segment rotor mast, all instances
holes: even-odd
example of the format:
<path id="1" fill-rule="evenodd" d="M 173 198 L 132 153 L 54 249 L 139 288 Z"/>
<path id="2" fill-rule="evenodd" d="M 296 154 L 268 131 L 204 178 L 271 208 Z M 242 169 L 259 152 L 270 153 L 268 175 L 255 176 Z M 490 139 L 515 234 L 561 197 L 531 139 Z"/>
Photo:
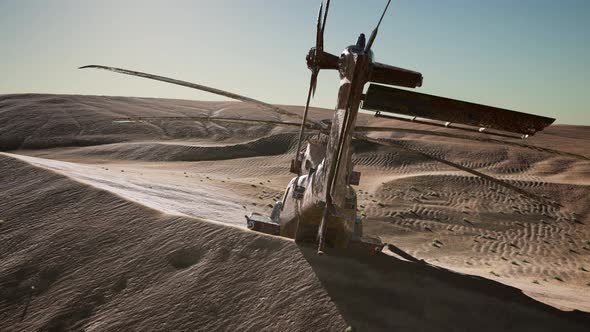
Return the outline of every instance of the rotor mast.
<path id="1" fill-rule="evenodd" d="M 364 34 L 360 34 L 355 45 L 349 46 L 343 51 L 337 64 L 340 75 L 340 85 L 336 110 L 334 115 L 324 164 L 328 170 L 319 175 L 324 184 L 325 206 L 318 232 L 318 253 L 322 254 L 324 249 L 329 220 L 333 217 L 338 218 L 339 210 L 348 205 L 347 200 L 352 199 L 347 195 L 352 171 L 352 149 L 351 144 L 358 111 L 361 102 L 364 85 L 368 82 L 372 69 L 372 54 L 371 47 L 377 35 L 378 28 L 389 6 L 391 0 L 389 0 L 380 18 L 367 43 Z M 341 240 L 350 241 L 349 237 Z"/>

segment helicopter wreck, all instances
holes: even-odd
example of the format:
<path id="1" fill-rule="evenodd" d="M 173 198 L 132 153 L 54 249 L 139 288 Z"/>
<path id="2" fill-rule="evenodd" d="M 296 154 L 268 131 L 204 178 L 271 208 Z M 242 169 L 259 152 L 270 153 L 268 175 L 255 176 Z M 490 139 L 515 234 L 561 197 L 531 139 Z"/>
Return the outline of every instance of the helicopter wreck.
<path id="1" fill-rule="evenodd" d="M 330 2 L 327 0 L 325 13 L 322 5 L 319 11 L 316 30 L 316 44 L 308 53 L 306 59 L 311 75 L 305 110 L 302 117 L 280 108 L 251 98 L 213 88 L 160 76 L 120 68 L 95 65 L 80 67 L 103 69 L 202 90 L 262 106 L 280 113 L 300 117 L 301 125 L 291 122 L 280 122 L 275 124 L 300 127 L 299 138 L 294 158 L 291 162 L 290 171 L 296 175 L 288 184 L 282 199 L 276 203 L 270 216 L 254 213 L 246 217 L 248 228 L 265 233 L 291 238 L 300 243 L 316 243 L 319 255 L 323 253 L 326 247 L 343 248 L 358 246 L 370 253 L 380 251 L 383 245 L 379 240 L 363 238 L 362 229 L 362 219 L 357 216 L 357 200 L 354 186 L 359 184 L 361 174 L 355 171 L 352 161 L 352 139 L 365 140 L 385 145 L 390 143 L 368 138 L 365 133 L 380 129 L 370 127 L 356 128 L 356 120 L 359 108 L 375 112 L 375 116 L 463 130 L 504 137 L 528 137 L 550 125 L 555 119 L 488 106 L 418 93 L 391 87 L 416 88 L 422 86 L 423 80 L 422 73 L 375 62 L 372 50 L 379 28 L 390 2 L 386 6 L 376 27 L 367 41 L 364 34 L 359 35 L 355 44 L 347 46 L 339 57 L 324 51 L 324 35 Z M 319 70 L 338 70 L 340 79 L 337 104 L 331 122 L 311 122 L 307 117 L 311 98 L 315 92 Z M 554 203 L 499 180 L 482 174 L 469 168 L 452 165 L 546 204 Z M 309 139 L 305 134 L 305 129 L 317 131 L 317 135 Z M 149 118 L 121 119 L 127 121 L 150 121 Z M 371 83 L 365 93 L 366 83 Z"/>

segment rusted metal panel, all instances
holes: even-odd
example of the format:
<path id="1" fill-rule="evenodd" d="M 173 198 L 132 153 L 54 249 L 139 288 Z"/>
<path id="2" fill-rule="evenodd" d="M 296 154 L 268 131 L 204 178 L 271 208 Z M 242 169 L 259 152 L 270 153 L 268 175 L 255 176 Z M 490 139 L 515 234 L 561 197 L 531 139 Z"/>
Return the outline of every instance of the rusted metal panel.
<path id="1" fill-rule="evenodd" d="M 523 134 L 532 135 L 553 123 L 556 119 L 478 104 L 430 95 L 379 85 L 371 84 L 366 94 L 362 109 L 394 113 L 429 119 L 474 126 L 482 128 L 488 128 Z"/>

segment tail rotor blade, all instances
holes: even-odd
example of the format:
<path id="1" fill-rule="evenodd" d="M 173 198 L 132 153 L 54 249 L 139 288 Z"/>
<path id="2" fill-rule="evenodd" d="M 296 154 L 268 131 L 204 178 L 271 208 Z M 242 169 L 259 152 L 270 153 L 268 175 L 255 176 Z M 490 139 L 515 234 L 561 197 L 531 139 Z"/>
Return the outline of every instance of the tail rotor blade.
<path id="1" fill-rule="evenodd" d="M 321 43 L 323 49 L 324 35 L 328 13 L 330 2 L 330 0 L 327 0 L 326 5 L 326 6 L 322 23 L 321 32 Z"/>
<path id="2" fill-rule="evenodd" d="M 312 72 L 311 80 L 310 82 L 312 93 L 312 97 L 314 97 L 317 84 L 317 79 L 319 75 L 319 71 L 318 69 L 314 69 Z"/>
<path id="3" fill-rule="evenodd" d="M 315 94 L 317 84 L 317 80 L 320 69 L 317 61 L 323 51 L 324 41 L 324 35 L 325 25 L 329 8 L 330 0 L 327 0 L 325 12 L 323 12 L 323 2 L 321 3 L 316 24 L 316 41 L 315 48 L 308 54 L 308 66 L 312 72 L 306 102 L 297 145 L 295 158 L 294 160 L 297 165 L 300 163 L 300 151 L 305 130 L 305 124 L 306 122 L 311 99 Z M 298 175 L 301 175 L 301 168 L 298 166 L 297 171 Z M 322 20 L 322 13 L 324 18 Z"/>
<path id="4" fill-rule="evenodd" d="M 323 2 L 322 2 L 319 10 L 316 25 L 316 53 L 319 50 L 323 49 L 323 43 L 322 22 Z"/>
<path id="5" fill-rule="evenodd" d="M 318 14 L 316 28 L 316 46 L 314 52 L 314 58 L 317 59 L 323 51 L 323 44 L 324 42 L 323 35 L 325 27 L 325 19 L 326 21 L 330 1 L 328 0 L 326 6 L 325 12 L 323 12 L 323 2 L 321 3 L 320 8 Z M 315 92 L 316 88 L 317 78 L 319 74 L 319 69 L 316 64 L 309 68 L 312 70 L 312 74 L 310 84 L 310 95 L 311 97 L 315 96 Z M 322 11 L 324 15 L 322 20 Z M 309 104 L 309 98 L 308 101 Z"/>

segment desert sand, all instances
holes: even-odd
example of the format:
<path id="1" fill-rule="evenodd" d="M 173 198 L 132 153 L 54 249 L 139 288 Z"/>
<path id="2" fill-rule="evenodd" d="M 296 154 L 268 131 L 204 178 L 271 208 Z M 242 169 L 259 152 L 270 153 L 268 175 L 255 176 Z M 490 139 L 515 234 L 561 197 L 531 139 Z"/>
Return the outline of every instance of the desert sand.
<path id="1" fill-rule="evenodd" d="M 590 327 L 590 126 L 554 125 L 527 140 L 506 139 L 507 145 L 481 134 L 476 141 L 442 136 L 446 133 L 468 136 L 472 134 L 359 115 L 358 125 L 401 128 L 396 132 L 370 133 L 370 137 L 389 140 L 495 177 L 559 204 L 550 206 L 428 158 L 399 148 L 355 141 L 354 168 L 362 173 L 359 187 L 359 213 L 363 218 L 365 232 L 389 244 L 381 255 L 359 257 L 340 251 L 317 257 L 314 248 L 298 245 L 291 240 L 247 231 L 244 214 L 259 212 L 268 214 L 290 179 L 289 164 L 295 149 L 297 128 L 231 122 L 193 121 L 114 122 L 117 118 L 139 116 L 214 116 L 269 120 L 298 121 L 245 103 L 96 96 L 21 94 L 0 96 L 0 331 L 74 330 L 99 331 L 343 331 L 351 326 L 357 331 L 587 331 Z M 331 119 L 332 110 L 312 109 L 312 119 Z M 297 113 L 302 107 L 284 106 Z"/>

